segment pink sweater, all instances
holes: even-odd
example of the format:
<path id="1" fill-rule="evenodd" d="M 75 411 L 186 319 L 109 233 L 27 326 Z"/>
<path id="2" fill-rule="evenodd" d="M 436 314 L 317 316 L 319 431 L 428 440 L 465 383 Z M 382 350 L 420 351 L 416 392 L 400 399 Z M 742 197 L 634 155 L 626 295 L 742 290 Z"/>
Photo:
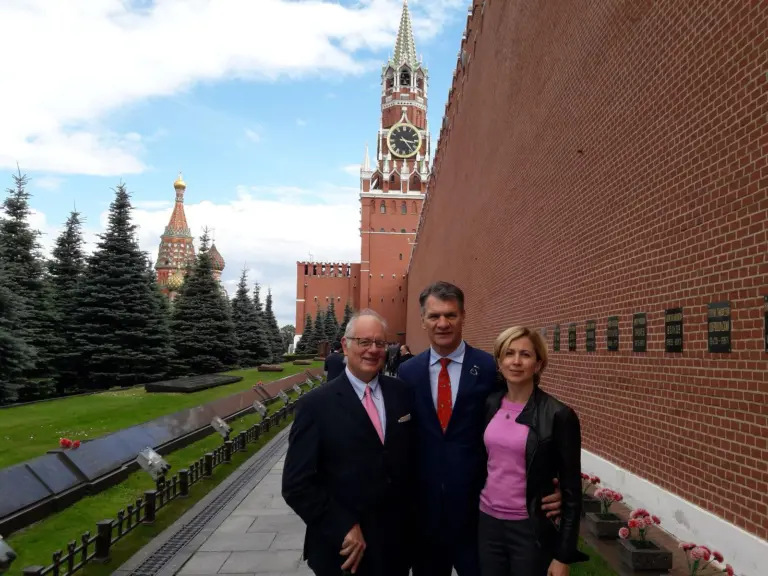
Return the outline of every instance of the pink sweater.
<path id="1" fill-rule="evenodd" d="M 513 403 L 504 398 L 501 406 L 485 430 L 484 440 L 488 455 L 488 474 L 485 486 L 480 495 L 480 510 L 489 515 L 502 520 L 520 520 L 528 518 L 526 503 L 526 469 L 525 450 L 529 429 L 526 425 L 518 424 L 515 420 L 526 404 L 521 403 Z"/>

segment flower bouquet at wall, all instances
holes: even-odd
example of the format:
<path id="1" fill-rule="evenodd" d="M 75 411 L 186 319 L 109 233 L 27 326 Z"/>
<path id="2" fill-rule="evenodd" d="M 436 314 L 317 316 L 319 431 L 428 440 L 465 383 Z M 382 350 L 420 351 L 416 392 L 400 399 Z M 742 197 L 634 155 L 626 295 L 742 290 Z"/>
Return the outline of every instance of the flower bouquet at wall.
<path id="1" fill-rule="evenodd" d="M 687 572 L 688 576 L 709 576 L 717 574 L 725 574 L 728 576 L 735 576 L 734 570 L 730 565 L 725 563 L 723 555 L 719 552 L 710 550 L 708 547 L 689 543 L 682 543 L 678 546 L 685 552 L 687 561 Z"/>
<path id="2" fill-rule="evenodd" d="M 590 486 L 596 486 L 600 483 L 600 479 L 598 476 L 586 474 L 582 472 L 581 474 L 582 482 L 582 516 L 591 512 L 597 513 L 601 511 L 601 502 L 596 498 L 588 493 L 587 491 Z"/>
<path id="3" fill-rule="evenodd" d="M 618 532 L 620 543 L 619 553 L 622 563 L 634 571 L 650 571 L 661 572 L 671 570 L 673 563 L 672 552 L 664 548 L 648 538 L 648 531 L 651 526 L 660 526 L 660 520 L 658 516 L 652 515 L 645 509 L 640 508 L 632 511 L 626 526 L 622 527 Z"/>
<path id="4" fill-rule="evenodd" d="M 600 502 L 601 508 L 599 512 L 589 512 L 585 514 L 585 524 L 588 530 L 597 538 L 613 540 L 618 538 L 618 530 L 626 524 L 619 516 L 611 512 L 610 508 L 612 504 L 623 501 L 623 497 L 619 492 L 606 488 L 598 488 L 593 495 Z"/>

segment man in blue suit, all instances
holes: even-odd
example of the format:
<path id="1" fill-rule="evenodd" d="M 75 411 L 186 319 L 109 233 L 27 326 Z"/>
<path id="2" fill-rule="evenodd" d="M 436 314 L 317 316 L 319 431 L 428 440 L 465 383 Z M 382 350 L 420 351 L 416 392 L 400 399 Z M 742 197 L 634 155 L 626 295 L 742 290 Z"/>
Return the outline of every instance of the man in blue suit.
<path id="1" fill-rule="evenodd" d="M 463 290 L 442 280 L 425 288 L 419 297 L 423 327 L 426 331 L 431 344 L 430 348 L 400 366 L 398 377 L 414 387 L 419 450 L 419 493 L 422 521 L 421 551 L 413 569 L 414 576 L 450 576 L 454 567 L 459 576 L 479 576 L 477 545 L 477 526 L 479 499 L 486 477 L 486 452 L 483 439 L 486 396 L 501 385 L 497 379 L 497 367 L 492 355 L 470 346 L 463 340 L 462 332 L 465 315 Z M 561 496 L 554 485 L 554 493 L 544 499 L 543 507 L 551 517 L 559 515 Z"/>

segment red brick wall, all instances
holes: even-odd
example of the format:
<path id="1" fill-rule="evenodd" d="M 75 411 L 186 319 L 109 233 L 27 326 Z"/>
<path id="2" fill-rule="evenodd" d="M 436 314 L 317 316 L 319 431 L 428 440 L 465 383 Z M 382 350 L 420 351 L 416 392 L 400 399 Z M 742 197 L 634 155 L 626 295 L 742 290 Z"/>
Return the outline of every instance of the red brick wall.
<path id="1" fill-rule="evenodd" d="M 768 2 L 706 0 L 664 3 L 632 0 L 608 2 L 486 0 L 483 15 L 477 0 L 463 48 L 470 55 L 468 67 L 457 74 L 448 109 L 449 127 L 442 132 L 433 179 L 408 281 L 408 340 L 415 352 L 427 345 L 419 324 L 417 296 L 423 285 L 440 278 L 458 283 L 468 296 L 467 340 L 487 350 L 502 329 L 514 323 L 546 328 L 551 351 L 553 326 L 561 325 L 561 352 L 553 352 L 543 385 L 577 409 L 582 421 L 585 448 L 763 538 L 768 539 L 768 357 L 763 340 L 763 297 L 768 289 Z M 733 309 L 732 354 L 707 353 L 706 303 L 729 300 Z M 684 307 L 684 353 L 671 355 L 664 352 L 664 308 Z M 632 313 L 648 313 L 648 352 L 632 353 Z M 606 352 L 606 321 L 610 315 L 620 316 L 620 351 Z M 597 352 L 585 352 L 585 320 L 597 319 Z M 578 351 L 567 352 L 567 324 L 578 325 Z"/>
<path id="2" fill-rule="evenodd" d="M 342 322 L 346 302 L 350 302 L 355 310 L 359 309 L 360 281 L 360 263 L 347 263 L 297 262 L 297 271 L 296 333 L 300 335 L 303 331 L 306 314 L 310 314 L 314 323 L 318 305 L 323 310 L 327 309 L 331 297 L 335 299 L 334 306 L 337 319 Z M 346 266 L 350 267 L 349 276 L 339 274 L 346 274 Z"/>

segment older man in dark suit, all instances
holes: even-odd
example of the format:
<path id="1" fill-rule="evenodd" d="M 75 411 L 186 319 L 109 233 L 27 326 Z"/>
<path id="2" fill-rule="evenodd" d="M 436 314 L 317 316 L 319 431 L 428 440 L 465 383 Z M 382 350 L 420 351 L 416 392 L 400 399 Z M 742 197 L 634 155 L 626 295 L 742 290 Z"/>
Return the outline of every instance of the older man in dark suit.
<path id="1" fill-rule="evenodd" d="M 297 405 L 297 413 L 289 435 L 289 446 L 283 473 L 283 498 L 307 525 L 303 555 L 317 576 L 339 576 L 345 571 L 364 576 L 407 576 L 411 565 L 411 551 L 416 544 L 413 535 L 413 514 L 415 503 L 415 471 L 413 401 L 411 389 L 401 381 L 380 374 L 386 355 L 386 324 L 374 311 L 364 311 L 350 319 L 342 342 L 347 359 L 346 369 L 338 378 L 304 396 Z"/>

